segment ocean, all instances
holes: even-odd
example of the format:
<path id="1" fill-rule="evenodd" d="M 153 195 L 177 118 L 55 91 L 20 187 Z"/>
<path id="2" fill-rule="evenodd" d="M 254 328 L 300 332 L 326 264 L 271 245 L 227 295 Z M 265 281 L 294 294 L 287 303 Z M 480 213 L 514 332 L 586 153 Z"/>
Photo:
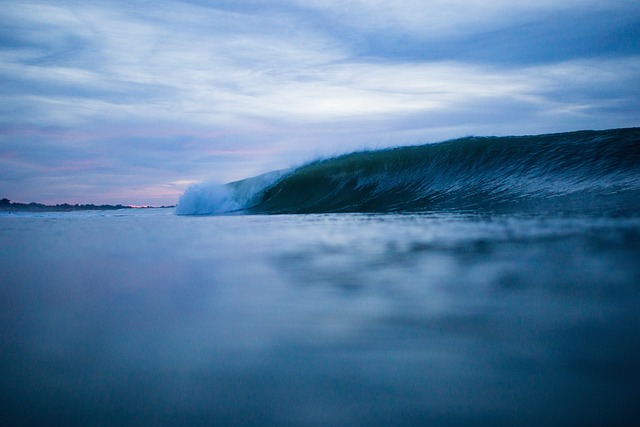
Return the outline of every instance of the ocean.
<path id="1" fill-rule="evenodd" d="M 224 185 L 204 184 L 187 189 L 176 208 L 100 211 L 0 213 L 0 346 L 0 408 L 5 425 L 119 426 L 123 425 L 318 426 L 636 426 L 640 412 L 640 128 L 524 137 L 470 138 L 423 146 L 353 153 Z"/>

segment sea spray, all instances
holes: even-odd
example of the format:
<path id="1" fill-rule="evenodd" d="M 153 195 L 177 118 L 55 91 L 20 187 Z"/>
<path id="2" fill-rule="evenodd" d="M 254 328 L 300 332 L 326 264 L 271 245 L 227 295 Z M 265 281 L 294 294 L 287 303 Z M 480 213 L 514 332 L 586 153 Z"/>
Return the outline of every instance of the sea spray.
<path id="1" fill-rule="evenodd" d="M 286 170 L 279 170 L 266 173 L 255 177 L 226 184 L 211 182 L 196 184 L 189 187 L 181 197 L 176 208 L 176 213 L 182 215 L 198 215 L 225 214 L 238 212 L 257 202 L 265 190 L 277 182 L 284 175 L 290 171 Z"/>
<path id="2" fill-rule="evenodd" d="M 180 199 L 176 209 L 176 213 L 181 214 L 201 215 L 204 214 L 217 214 L 234 211 L 239 209 L 241 205 L 232 189 L 227 186 L 211 182 L 211 183 L 198 184 L 190 186 Z"/>

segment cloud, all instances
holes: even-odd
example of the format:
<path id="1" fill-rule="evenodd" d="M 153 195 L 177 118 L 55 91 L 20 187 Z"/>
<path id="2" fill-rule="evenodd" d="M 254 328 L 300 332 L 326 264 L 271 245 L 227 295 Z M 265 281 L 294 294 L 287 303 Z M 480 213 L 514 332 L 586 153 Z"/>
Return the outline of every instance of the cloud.
<path id="1" fill-rule="evenodd" d="M 391 1 L 379 0 L 357 1 L 322 0 L 297 0 L 292 2 L 301 8 L 311 8 L 318 13 L 325 15 L 344 26 L 364 33 L 403 33 L 422 40 L 441 40 L 449 38 L 457 38 L 520 25 L 531 22 L 539 22 L 554 16 L 564 16 L 566 21 L 571 21 L 575 15 L 587 11 L 594 13 L 622 10 L 633 10 L 637 13 L 639 7 L 631 1 L 581 0 L 570 0 L 559 2 L 553 0 L 529 1 L 497 0 L 489 2 L 482 0 L 407 0 Z"/>
<path id="2" fill-rule="evenodd" d="M 84 1 L 4 1 L 0 35 L 0 165 L 4 170 L 0 197 L 44 201 L 43 197 L 94 197 L 135 204 L 175 202 L 187 182 L 209 180 L 227 181 L 287 166 L 312 158 L 362 148 L 427 142 L 471 134 L 519 134 L 638 125 L 640 68 L 640 48 L 637 44 L 640 7 L 633 1 L 514 2 L 510 1 L 287 1 L 283 2 L 173 1 L 158 3 Z"/>

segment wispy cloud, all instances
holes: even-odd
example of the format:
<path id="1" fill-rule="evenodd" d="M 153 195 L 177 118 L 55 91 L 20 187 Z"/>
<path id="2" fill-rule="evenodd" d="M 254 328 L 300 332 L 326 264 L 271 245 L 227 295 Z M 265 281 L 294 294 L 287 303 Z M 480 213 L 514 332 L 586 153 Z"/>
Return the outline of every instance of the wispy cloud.
<path id="1" fill-rule="evenodd" d="M 145 2 L 57 1 L 4 1 L 0 21 L 0 155 L 2 197 L 25 200 L 89 200 L 138 204 L 175 202 L 188 182 L 211 179 L 226 181 L 287 166 L 306 159 L 358 148 L 420 143 L 470 134 L 517 134 L 638 125 L 640 83 L 639 6 L 635 1 L 428 1 L 330 1 L 247 2 L 171 1 L 151 5 Z"/>

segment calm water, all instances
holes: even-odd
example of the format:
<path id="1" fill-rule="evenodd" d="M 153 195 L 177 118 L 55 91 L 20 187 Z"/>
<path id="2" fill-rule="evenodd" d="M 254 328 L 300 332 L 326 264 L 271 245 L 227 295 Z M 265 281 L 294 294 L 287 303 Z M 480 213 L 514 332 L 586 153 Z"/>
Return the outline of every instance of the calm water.
<path id="1" fill-rule="evenodd" d="M 640 218 L 438 215 L 309 215 L 178 217 L 169 209 L 0 216 L 0 335 L 0 405 L 6 425 L 271 425 L 283 426 L 476 425 L 635 425 L 640 412 Z"/>

